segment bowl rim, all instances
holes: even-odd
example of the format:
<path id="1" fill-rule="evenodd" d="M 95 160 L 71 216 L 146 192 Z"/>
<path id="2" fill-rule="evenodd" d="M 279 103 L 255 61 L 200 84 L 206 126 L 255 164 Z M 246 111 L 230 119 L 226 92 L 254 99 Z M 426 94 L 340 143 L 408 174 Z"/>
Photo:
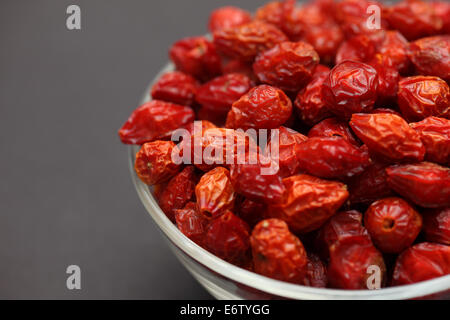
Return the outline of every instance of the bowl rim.
<path id="1" fill-rule="evenodd" d="M 259 290 L 266 293 L 285 298 L 305 300 L 314 299 L 320 300 L 325 299 L 338 300 L 342 299 L 355 300 L 391 300 L 421 298 L 450 290 L 450 275 L 420 282 L 414 284 L 384 288 L 377 290 L 349 290 L 309 287 L 285 282 L 269 278 L 233 265 L 219 258 L 197 245 L 183 234 L 178 229 L 167 217 L 159 206 L 149 187 L 139 179 L 134 169 L 134 162 L 139 146 L 131 145 L 129 149 L 129 167 L 132 179 L 140 199 L 147 211 L 169 240 L 194 260 L 225 278 Z M 173 63 L 168 63 L 157 75 L 148 87 L 144 96 L 141 100 L 141 104 L 150 101 L 149 93 L 151 87 L 162 74 L 174 70 Z"/>

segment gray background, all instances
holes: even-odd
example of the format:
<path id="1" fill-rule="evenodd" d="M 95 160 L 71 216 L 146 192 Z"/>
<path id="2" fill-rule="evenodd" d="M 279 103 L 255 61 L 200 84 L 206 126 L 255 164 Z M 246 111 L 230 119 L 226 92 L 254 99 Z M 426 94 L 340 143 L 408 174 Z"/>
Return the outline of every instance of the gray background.
<path id="1" fill-rule="evenodd" d="M 166 0 L 162 1 L 112 0 L 69 1 L 61 0 L 0 0 L 0 147 L 0 298 L 17 299 L 55 298 L 68 299 L 206 299 L 211 298 L 184 269 L 169 250 L 161 235 L 140 202 L 130 180 L 127 164 L 127 148 L 119 143 L 117 131 L 137 104 L 148 83 L 167 60 L 167 49 L 177 39 L 187 36 L 204 34 L 210 9 L 231 3 L 251 10 L 266 1 L 198 0 Z M 82 31 L 66 30 L 66 9 L 69 4 L 79 4 L 82 12 Z M 73 263 L 82 268 L 82 291 L 66 290 L 66 267 Z"/>

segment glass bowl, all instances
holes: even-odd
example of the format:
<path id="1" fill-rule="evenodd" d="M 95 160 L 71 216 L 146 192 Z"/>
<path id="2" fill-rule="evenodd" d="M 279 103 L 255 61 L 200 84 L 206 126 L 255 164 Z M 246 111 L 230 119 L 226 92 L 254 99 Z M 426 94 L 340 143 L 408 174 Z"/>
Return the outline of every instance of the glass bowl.
<path id="1" fill-rule="evenodd" d="M 408 299 L 450 299 L 450 275 L 410 285 L 386 288 L 375 290 L 343 290 L 315 288 L 292 284 L 268 278 L 235 266 L 215 256 L 202 248 L 183 235 L 177 228 L 166 216 L 160 208 L 153 194 L 152 188 L 143 183 L 137 176 L 134 169 L 135 156 L 140 147 L 137 146 L 129 146 L 129 163 L 132 179 L 138 194 L 145 208 L 156 223 L 168 241 L 170 247 L 179 260 L 207 291 L 218 299 L 291 299 L 310 300 L 329 299 L 336 300 L 340 299 L 361 300 L 385 299 L 389 300 Z M 159 78 L 161 74 L 173 70 L 173 65 L 169 64 L 158 74 L 155 79 Z M 142 100 L 142 104 L 149 100 L 150 85 L 145 96 Z"/>

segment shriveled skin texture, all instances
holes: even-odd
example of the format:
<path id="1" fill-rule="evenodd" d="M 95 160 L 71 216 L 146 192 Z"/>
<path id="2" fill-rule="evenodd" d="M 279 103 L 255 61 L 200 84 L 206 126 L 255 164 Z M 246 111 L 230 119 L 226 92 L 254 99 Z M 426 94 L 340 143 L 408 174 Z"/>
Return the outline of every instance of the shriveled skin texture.
<path id="1" fill-rule="evenodd" d="M 169 137 L 173 131 L 190 123 L 194 120 L 195 114 L 191 108 L 157 100 L 154 100 L 141 106 L 134 111 L 126 122 L 119 131 L 119 136 L 122 142 L 126 144 L 136 144 L 141 145 L 148 142 Z"/>
<path id="2" fill-rule="evenodd" d="M 180 165 L 175 164 L 172 159 L 172 153 L 175 148 L 177 148 L 172 141 L 155 141 L 144 144 L 136 155 L 135 164 L 135 170 L 139 178 L 146 184 L 151 185 L 155 185 L 163 183 L 167 181 L 177 174 L 177 172 L 181 169 Z"/>
<path id="3" fill-rule="evenodd" d="M 195 101 L 195 97 L 199 84 L 196 79 L 189 75 L 178 71 L 170 72 L 163 75 L 152 88 L 151 95 L 153 99 L 161 100 L 181 105 L 192 106 Z"/>
<path id="4" fill-rule="evenodd" d="M 326 66 L 318 65 L 315 70 L 312 79 L 305 88 L 300 91 L 297 96 L 294 103 L 297 112 L 301 120 L 306 124 L 311 126 L 332 115 L 326 106 L 322 91 L 323 84 L 329 73 L 330 69 Z"/>
<path id="5" fill-rule="evenodd" d="M 197 90 L 196 101 L 206 109 L 210 110 L 212 112 L 226 113 L 230 110 L 233 103 L 250 90 L 252 86 L 251 80 L 247 76 L 242 74 L 233 73 L 218 77 L 203 85 Z"/>
<path id="6" fill-rule="evenodd" d="M 425 162 L 413 164 L 393 166 L 386 169 L 388 177 L 388 184 L 392 189 L 413 203 L 426 208 L 433 208 L 446 207 L 450 206 L 450 169 L 433 163 Z"/>
<path id="7" fill-rule="evenodd" d="M 380 200 L 373 203 L 366 212 L 364 218 L 365 226 L 368 230 L 375 245 L 384 253 L 399 253 L 411 246 L 420 232 L 422 227 L 422 217 L 414 208 L 401 198 L 393 197 Z"/>
<path id="8" fill-rule="evenodd" d="M 358 137 L 366 144 L 370 151 L 381 156 L 385 159 L 393 162 L 402 161 L 400 162 L 411 161 L 423 161 L 425 154 L 425 148 L 418 133 L 408 125 L 404 119 L 394 114 L 382 113 L 377 114 L 354 114 L 350 122 L 350 126 Z"/>
<path id="9" fill-rule="evenodd" d="M 175 218 L 176 224 L 179 230 L 187 237 L 199 245 L 203 247 L 204 246 L 205 234 L 208 223 L 209 225 L 209 220 L 203 215 L 198 211 L 197 204 L 193 202 L 190 202 L 182 209 L 175 210 Z"/>
<path id="10" fill-rule="evenodd" d="M 279 89 L 268 85 L 260 85 L 252 89 L 233 104 L 231 110 L 228 114 L 226 124 L 226 128 L 241 129 L 246 130 L 250 128 L 257 129 L 275 129 L 282 125 L 290 118 L 292 111 L 292 103 L 285 93 Z"/>
<path id="11" fill-rule="evenodd" d="M 347 122 L 341 120 L 337 118 L 327 118 L 316 125 L 309 131 L 308 136 L 309 138 L 320 137 L 337 137 L 335 136 L 341 137 L 345 139 L 350 143 L 354 145 L 359 147 L 361 144 L 357 139 L 351 130 Z"/>
<path id="12" fill-rule="evenodd" d="M 393 275 L 392 285 L 405 285 L 419 282 L 443 276 L 450 274 L 450 246 L 439 244 L 425 242 L 413 246 L 404 251 L 398 258 L 395 267 Z"/>
<path id="13" fill-rule="evenodd" d="M 220 8 L 213 11 L 210 16 L 208 25 L 210 32 L 214 32 L 220 30 L 228 28 L 236 27 L 242 25 L 251 21 L 251 17 L 250 13 L 243 9 L 231 6 L 226 6 Z"/>
<path id="14" fill-rule="evenodd" d="M 339 212 L 330 218 L 318 231 L 315 241 L 315 246 L 323 259 L 329 259 L 329 251 L 331 247 L 346 238 L 359 237 L 365 237 L 369 243 L 370 241 L 370 236 L 366 228 L 364 228 L 362 224 L 363 218 L 363 214 L 355 210 L 345 211 Z"/>
<path id="15" fill-rule="evenodd" d="M 254 271 L 262 275 L 279 280 L 293 283 L 302 284 L 304 280 L 308 258 L 305 250 L 300 240 L 290 232 L 288 226 L 284 221 L 277 219 L 268 219 L 262 221 L 254 228 L 250 239 L 252 248 L 254 267 Z"/>
<path id="16" fill-rule="evenodd" d="M 325 101 L 328 109 L 338 117 L 348 119 L 355 113 L 362 112 L 367 112 L 373 109 L 377 97 L 378 77 L 376 70 L 369 65 L 357 61 L 345 60 L 332 69 L 323 86 L 323 92 Z"/>
<path id="17" fill-rule="evenodd" d="M 198 206 L 201 213 L 208 217 L 216 217 L 228 210 L 232 209 L 234 205 L 235 197 L 234 189 L 231 183 L 230 174 L 228 170 L 222 167 L 218 167 L 204 174 L 195 188 L 195 192 Z"/>
<path id="18" fill-rule="evenodd" d="M 397 67 L 388 57 L 381 54 L 375 54 L 372 60 L 367 63 L 372 66 L 377 72 L 378 76 L 378 82 L 376 106 L 380 106 L 389 105 L 396 102 L 398 89 L 398 84 L 400 77 Z"/>
<path id="19" fill-rule="evenodd" d="M 304 285 L 312 287 L 322 288 L 326 288 L 328 282 L 326 265 L 322 262 L 318 256 L 314 254 L 308 254 L 308 261 L 306 267 L 306 273 L 303 282 Z"/>
<path id="20" fill-rule="evenodd" d="M 214 32 L 214 43 L 217 49 L 225 55 L 245 61 L 251 61 L 260 53 L 272 48 L 277 44 L 288 40 L 287 36 L 275 26 L 261 21 L 254 21 L 237 27 L 224 29 Z"/>
<path id="21" fill-rule="evenodd" d="M 283 203 L 270 206 L 268 211 L 268 215 L 273 218 L 278 218 L 286 221 L 293 232 L 306 233 L 320 228 L 345 202 L 349 195 L 345 185 L 338 182 L 324 180 L 308 175 L 303 174 L 284 179 L 283 183 L 286 189 L 285 199 Z"/>
<path id="22" fill-rule="evenodd" d="M 239 199 L 239 203 L 235 207 L 237 211 L 237 215 L 246 222 L 248 223 L 251 228 L 252 228 L 258 223 L 265 218 L 265 213 L 267 206 L 265 203 L 248 199 L 241 196 L 237 199 Z"/>
<path id="23" fill-rule="evenodd" d="M 398 104 L 402 114 L 408 121 L 419 121 L 431 116 L 450 118 L 450 90 L 448 84 L 440 78 L 428 76 L 415 76 L 402 79 L 399 83 L 398 100 Z"/>
<path id="24" fill-rule="evenodd" d="M 374 37 L 369 34 L 362 34 L 350 38 L 344 41 L 340 46 L 337 51 L 335 59 L 335 64 L 339 64 L 344 61 L 349 60 L 363 62 L 367 62 L 373 57 L 377 50 L 377 44 L 381 39 L 378 37 Z"/>
<path id="25" fill-rule="evenodd" d="M 163 188 L 160 194 L 157 198 L 160 206 L 163 212 L 173 221 L 175 221 L 175 211 L 178 209 L 182 209 L 193 197 L 195 193 L 195 188 L 197 180 L 195 172 L 195 168 L 192 166 L 188 166 L 170 180 L 165 188 Z"/>
<path id="26" fill-rule="evenodd" d="M 379 47 L 378 52 L 383 56 L 388 58 L 397 69 L 401 73 L 407 73 L 410 68 L 411 63 L 408 57 L 408 46 L 409 44 L 402 34 L 397 31 L 386 31 L 383 41 Z"/>
<path id="27" fill-rule="evenodd" d="M 204 81 L 206 81 L 221 74 L 221 59 L 214 45 L 205 37 L 189 37 L 181 40 L 175 43 L 171 48 L 169 52 L 170 57 L 178 70 L 191 75 L 197 79 Z"/>
<path id="28" fill-rule="evenodd" d="M 409 57 L 417 70 L 420 74 L 438 77 L 446 81 L 450 81 L 450 35 L 441 35 L 432 37 L 422 38 L 409 44 Z"/>
<path id="29" fill-rule="evenodd" d="M 349 178 L 362 173 L 370 164 L 370 160 L 368 154 L 341 137 L 314 137 L 296 146 L 296 152 L 300 167 L 304 171 L 310 174 L 323 178 L 327 178 L 331 179 L 335 178 L 340 179 Z"/>
<path id="30" fill-rule="evenodd" d="M 205 243 L 207 249 L 219 257 L 231 263 L 239 265 L 246 265 L 249 259 L 250 239 L 250 228 L 244 221 L 229 211 L 211 221 L 206 230 Z"/>
<path id="31" fill-rule="evenodd" d="M 382 254 L 380 253 L 366 237 L 353 237 L 344 239 L 338 243 L 331 246 L 330 251 L 330 262 L 328 266 L 328 275 L 330 286 L 334 288 L 355 290 L 362 289 L 368 289 L 367 281 L 370 275 L 367 271 L 370 266 L 379 266 L 381 273 L 381 286 L 386 282 L 386 268 Z"/>
<path id="32" fill-rule="evenodd" d="M 423 230 L 425 235 L 425 239 L 430 242 L 434 242 L 447 245 L 450 245 L 450 208 L 445 208 L 441 209 L 434 209 L 426 210 L 423 215 L 423 222 L 424 220 Z"/>
<path id="33" fill-rule="evenodd" d="M 335 60 L 335 56 L 338 49 L 344 39 L 344 35 L 339 25 L 333 22 L 330 22 L 325 25 L 315 26 L 311 28 L 307 28 L 304 35 L 303 40 L 311 44 L 319 55 L 322 63 L 327 64 L 332 64 Z"/>
<path id="34" fill-rule="evenodd" d="M 278 161 L 280 169 L 280 176 L 284 178 L 295 174 L 299 172 L 300 167 L 298 159 L 296 153 L 296 147 L 308 139 L 307 137 L 291 129 L 284 127 L 279 127 L 279 139 L 277 142 L 271 141 L 269 142 L 268 146 L 272 151 L 272 148 L 278 148 L 279 151 L 278 156 Z M 271 157 L 275 158 L 275 154 Z"/>
<path id="35" fill-rule="evenodd" d="M 444 118 L 434 117 L 429 117 L 421 121 L 409 125 L 418 132 L 426 150 L 425 160 L 449 166 L 450 164 L 450 120 Z"/>
<path id="36" fill-rule="evenodd" d="M 294 91 L 296 92 L 306 86 L 311 79 L 315 69 L 320 60 L 319 56 L 310 44 L 303 42 L 284 42 L 277 45 L 271 49 L 262 53 L 257 57 L 253 66 L 254 71 L 260 82 L 275 86 L 285 91 Z"/>

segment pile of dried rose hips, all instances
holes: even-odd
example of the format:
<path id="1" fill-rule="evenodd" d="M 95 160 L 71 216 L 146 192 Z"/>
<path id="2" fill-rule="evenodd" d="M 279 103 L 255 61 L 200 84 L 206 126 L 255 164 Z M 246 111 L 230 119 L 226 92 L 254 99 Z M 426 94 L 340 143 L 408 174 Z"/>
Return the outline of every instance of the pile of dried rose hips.
<path id="1" fill-rule="evenodd" d="M 371 270 L 379 268 L 382 286 L 409 284 L 449 274 L 450 270 L 450 13 L 450 3 L 408 0 L 389 6 L 367 0 L 318 0 L 299 6 L 292 0 L 270 3 L 258 9 L 253 17 L 246 11 L 233 7 L 220 8 L 211 14 L 209 25 L 213 40 L 201 36 L 180 40 L 170 48 L 170 57 L 177 71 L 164 74 L 152 88 L 152 100 L 135 110 L 119 132 L 122 143 L 143 145 L 136 156 L 135 170 L 142 181 L 153 186 L 161 208 L 187 237 L 224 260 L 268 277 L 302 285 L 348 289 L 366 289 Z M 275 173 L 263 175 L 260 170 L 270 162 L 242 163 L 233 160 L 238 152 L 237 148 L 222 150 L 232 161 L 219 166 L 201 157 L 191 165 L 173 163 L 172 153 L 181 151 L 180 144 L 203 151 L 224 138 L 243 139 L 245 156 L 251 156 L 248 146 L 259 144 L 236 129 L 279 129 L 279 170 Z M 378 28 L 370 27 L 368 8 L 372 4 L 382 9 Z M 182 127 L 194 135 L 177 145 L 171 140 L 171 133 Z M 202 120 L 200 132 L 194 132 L 194 120 Z"/>

